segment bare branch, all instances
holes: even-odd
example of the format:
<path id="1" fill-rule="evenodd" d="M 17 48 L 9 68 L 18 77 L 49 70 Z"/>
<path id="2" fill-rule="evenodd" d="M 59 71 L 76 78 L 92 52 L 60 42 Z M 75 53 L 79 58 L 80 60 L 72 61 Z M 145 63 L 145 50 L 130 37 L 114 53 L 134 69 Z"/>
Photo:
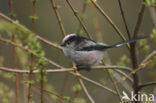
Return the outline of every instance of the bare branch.
<path id="1" fill-rule="evenodd" d="M 20 69 L 10 68 L 4 67 L 0 67 L 0 70 L 8 72 L 22 73 L 28 73 L 31 71 L 27 70 Z M 66 68 L 60 69 L 62 68 L 59 68 L 55 69 L 50 69 L 44 70 L 48 73 L 62 72 L 67 72 L 74 71 L 74 69 L 70 68 Z M 116 66 L 97 66 L 93 67 L 90 69 L 94 70 L 110 69 L 124 69 L 124 67 L 120 66 L 122 67 L 118 66 L 120 67 Z M 37 70 L 35 70 L 31 73 L 37 73 L 40 71 Z M 126 66 L 125 68 L 127 68 Z"/>
<path id="2" fill-rule="evenodd" d="M 156 11 L 154 7 L 149 7 L 149 12 L 150 10 L 151 17 L 153 21 L 154 26 L 156 27 Z"/>
<path id="3" fill-rule="evenodd" d="M 79 16 L 78 13 L 73 7 L 69 0 L 66 0 L 66 1 L 70 7 L 76 17 L 80 23 L 84 30 L 87 34 L 87 36 L 91 39 L 92 39 L 91 35 L 88 31 L 86 27 Z"/>
<path id="4" fill-rule="evenodd" d="M 90 101 L 91 103 L 95 103 L 95 102 L 89 93 L 87 89 L 82 80 L 78 77 L 78 80 L 84 92 Z"/>
<path id="5" fill-rule="evenodd" d="M 26 30 L 32 33 L 33 35 L 34 33 L 22 25 L 12 19 L 8 17 L 2 13 L 0 13 L 0 17 L 3 18 L 3 19 L 8 21 L 24 29 L 25 30 Z M 36 36 L 38 39 L 39 40 L 45 43 L 58 49 L 61 49 L 61 47 L 57 45 L 56 44 L 49 41 L 36 34 Z"/>
<path id="6" fill-rule="evenodd" d="M 74 70 L 73 68 L 65 68 L 63 69 L 52 69 L 44 70 L 48 73 L 54 73 L 58 72 L 59 73 L 64 72 L 68 72 L 73 75 L 76 76 L 81 76 L 79 77 L 95 85 L 105 89 L 109 91 L 114 94 L 115 94 L 117 93 L 112 90 L 106 87 L 101 84 L 90 79 L 80 74 L 78 75 L 75 73 L 71 71 L 75 71 Z M 0 67 L 0 70 L 2 70 L 6 72 L 11 72 L 24 73 L 28 73 L 31 71 L 27 70 L 15 69 L 4 67 Z M 33 73 L 38 73 L 39 71 L 38 70 L 34 70 Z"/>
<path id="7" fill-rule="evenodd" d="M 149 61 L 144 62 L 144 64 L 142 64 L 136 69 L 135 69 L 130 73 L 126 76 L 125 76 L 120 80 L 116 81 L 116 83 L 118 83 L 125 80 L 132 75 L 133 75 L 138 71 L 144 68 L 150 63 L 153 61 L 151 60 L 147 60 Z M 137 88 L 138 88 L 138 87 L 137 86 Z"/>
<path id="8" fill-rule="evenodd" d="M 109 77 L 110 77 L 110 81 L 111 80 L 115 90 L 116 91 L 119 98 L 120 102 L 122 101 L 120 92 L 117 85 L 116 85 L 114 80 L 111 74 L 110 73 L 110 72 L 107 68 L 106 71 L 107 72 Z"/>
<path id="9" fill-rule="evenodd" d="M 156 50 L 154 51 L 147 56 L 140 64 L 141 65 L 150 60 L 155 56 L 156 56 Z"/>
<path id="10" fill-rule="evenodd" d="M 100 6 L 93 0 L 90 1 L 93 3 L 93 4 L 99 11 L 108 21 L 119 35 L 122 39 L 122 40 L 126 41 L 126 39 L 119 29 L 110 18 Z M 129 45 L 127 44 L 128 49 L 129 47 Z"/>
<path id="11" fill-rule="evenodd" d="M 121 1 L 122 0 L 118 0 L 119 5 L 122 17 L 125 27 L 126 28 L 127 34 L 129 38 L 130 40 L 131 38 L 130 33 L 128 27 L 125 16 L 122 6 Z"/>
<path id="12" fill-rule="evenodd" d="M 51 4 L 53 8 L 58 22 L 62 33 L 64 37 L 66 35 L 65 30 L 63 25 L 62 20 L 59 13 L 57 6 L 58 5 L 56 5 L 54 0 L 50 0 Z"/>
<path id="13" fill-rule="evenodd" d="M 145 5 L 143 3 L 145 0 L 143 0 L 142 5 L 140 10 L 139 13 L 137 20 L 137 21 L 133 34 L 133 38 L 136 38 L 137 37 L 140 30 L 143 19 L 143 17 L 145 10 Z"/>
<path id="14" fill-rule="evenodd" d="M 139 89 L 141 89 L 148 86 L 155 86 L 156 84 L 155 80 L 154 82 L 149 82 L 139 85 Z"/>

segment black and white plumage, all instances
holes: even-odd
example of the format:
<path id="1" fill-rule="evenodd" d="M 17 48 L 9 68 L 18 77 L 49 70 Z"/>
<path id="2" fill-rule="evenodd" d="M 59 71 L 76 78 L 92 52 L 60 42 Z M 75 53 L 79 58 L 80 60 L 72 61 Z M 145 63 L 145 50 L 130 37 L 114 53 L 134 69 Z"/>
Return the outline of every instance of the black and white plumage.
<path id="1" fill-rule="evenodd" d="M 70 34 L 66 36 L 65 36 L 62 41 L 62 44 L 61 44 L 64 54 L 74 62 L 75 62 L 78 67 L 82 66 L 86 67 L 90 67 L 98 63 L 102 60 L 103 56 L 103 51 L 109 48 L 118 47 L 119 47 L 125 44 L 134 42 L 138 40 L 146 38 L 145 36 L 130 40 L 121 42 L 111 45 L 106 44 L 99 42 L 94 41 L 85 37 L 77 35 L 78 34 Z"/>

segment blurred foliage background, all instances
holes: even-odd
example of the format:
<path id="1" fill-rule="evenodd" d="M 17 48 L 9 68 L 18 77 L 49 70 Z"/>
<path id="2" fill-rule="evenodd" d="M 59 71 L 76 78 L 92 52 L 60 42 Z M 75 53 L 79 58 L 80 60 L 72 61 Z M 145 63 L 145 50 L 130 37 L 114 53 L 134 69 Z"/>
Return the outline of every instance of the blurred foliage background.
<path id="1" fill-rule="evenodd" d="M 36 16 L 32 16 L 33 12 L 33 1 L 29 0 L 13 0 L 13 5 L 14 13 L 16 19 L 20 24 L 33 31 L 32 26 L 33 26 L 32 19 L 36 20 L 35 27 L 35 33 L 40 36 L 58 45 L 61 43 L 63 36 L 61 31 L 53 8 L 52 7 L 50 0 L 38 0 L 35 5 L 36 5 Z M 130 33 L 132 35 L 136 24 L 139 12 L 141 5 L 146 5 L 143 21 L 139 32 L 139 36 L 144 35 L 150 35 L 150 38 L 146 40 L 142 40 L 137 43 L 137 54 L 139 63 L 153 51 L 156 49 L 155 45 L 156 35 L 155 23 L 154 22 L 152 9 L 156 9 L 150 5 L 146 2 L 143 4 L 142 0 L 122 0 L 123 9 Z M 104 17 L 93 5 L 89 0 L 69 0 L 73 6 L 79 14 L 81 19 L 84 23 L 94 40 L 111 44 L 122 41 L 118 34 Z M 45 73 L 45 90 L 52 91 L 66 97 L 63 97 L 67 100 L 60 99 L 55 95 L 48 95 L 46 92 L 44 95 L 44 103 L 72 103 L 71 100 L 75 103 L 89 103 L 89 101 L 83 92 L 81 87 L 76 77 L 65 72 L 60 73 Z M 4 22 L 0 19 L 0 32 L 2 36 L 8 39 L 12 36 L 17 35 L 16 43 L 24 45 L 29 47 L 40 57 L 44 56 L 53 61 L 67 68 L 72 66 L 71 61 L 66 57 L 64 55 L 61 50 L 57 49 L 42 42 L 39 43 L 35 37 L 29 35 L 33 35 L 33 34 L 10 24 Z M 40 78 L 38 74 L 32 75 L 31 81 L 27 74 L 18 74 L 18 90 L 19 96 L 18 100 L 15 99 L 16 90 L 17 84 L 15 83 L 17 80 L 16 73 L 9 73 L 0 71 L 0 89 L 1 87 L 0 93 L 1 103 L 13 103 L 12 101 L 17 101 L 15 103 L 27 103 L 27 96 L 28 92 L 27 87 L 31 84 L 39 85 Z M 65 0 L 55 0 L 56 8 L 59 12 L 65 29 L 66 34 L 75 33 L 79 33 L 80 35 L 87 36 L 85 32 L 82 28 L 71 9 Z M 98 0 L 96 1 L 107 14 L 116 25 L 123 34 L 128 39 L 127 33 L 123 22 L 118 2 L 118 0 Z M 125 45 L 119 48 L 115 48 L 108 50 L 105 54 L 104 60 L 106 64 L 113 65 L 119 65 L 131 67 L 130 53 Z M 118 97 L 106 90 L 98 87 L 88 82 L 84 82 L 84 83 L 92 97 L 98 103 L 110 102 L 111 103 L 117 103 Z M 14 68 L 14 55 L 12 46 L 0 41 L 0 66 Z M 90 72 L 84 71 L 80 71 L 81 74 L 85 76 L 110 88 L 114 88 L 110 79 L 106 71 L 92 70 Z M 154 58 L 150 64 L 140 71 L 141 75 L 141 79 L 143 83 L 146 82 L 155 81 L 156 77 L 155 63 L 156 61 Z M 30 64 L 31 59 L 31 55 L 16 47 L 17 57 L 17 68 L 23 69 L 27 69 Z M 0 0 L 0 12 L 8 16 L 9 16 L 10 12 L 9 7 L 8 0 Z M 125 91 L 130 92 L 132 89 L 131 81 L 127 81 L 129 80 L 117 84 L 118 88 L 122 94 L 123 89 Z M 32 87 L 31 103 L 40 103 L 40 90 Z M 55 69 L 56 67 L 48 64 L 46 65 L 39 59 L 34 58 L 34 62 L 36 67 L 31 70 L 41 66 L 47 69 Z M 147 87 L 143 89 L 144 92 L 156 94 L 156 89 L 153 85 L 152 88 Z M 116 81 L 117 80 L 121 79 L 122 75 L 114 71 L 111 72 Z M 151 3 L 154 4 L 155 2 Z"/>

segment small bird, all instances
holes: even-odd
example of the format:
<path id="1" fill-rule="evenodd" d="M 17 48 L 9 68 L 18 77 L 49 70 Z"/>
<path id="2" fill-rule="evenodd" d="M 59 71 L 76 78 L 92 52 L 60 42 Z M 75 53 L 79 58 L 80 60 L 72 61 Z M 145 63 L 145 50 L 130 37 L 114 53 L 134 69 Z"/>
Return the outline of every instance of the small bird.
<path id="1" fill-rule="evenodd" d="M 114 45 L 110 45 L 103 43 L 94 41 L 88 38 L 78 35 L 74 33 L 68 35 L 63 38 L 61 46 L 65 55 L 66 56 L 72 60 L 76 65 L 78 69 L 78 70 L 85 69 L 85 68 L 89 70 L 93 65 L 95 65 L 100 62 L 103 58 L 103 53 L 104 55 L 103 51 L 105 51 L 107 49 L 115 47 L 119 47 L 125 44 L 131 43 L 141 39 L 147 38 L 147 36 L 144 36 L 129 40 L 113 44 Z"/>

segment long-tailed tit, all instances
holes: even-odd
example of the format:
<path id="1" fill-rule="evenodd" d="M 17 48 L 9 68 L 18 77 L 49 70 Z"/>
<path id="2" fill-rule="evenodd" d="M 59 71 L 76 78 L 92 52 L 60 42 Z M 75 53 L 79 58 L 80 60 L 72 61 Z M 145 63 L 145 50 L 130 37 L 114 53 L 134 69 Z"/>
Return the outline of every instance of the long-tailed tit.
<path id="1" fill-rule="evenodd" d="M 85 37 L 77 35 L 78 34 L 70 34 L 66 36 L 65 36 L 63 40 L 62 39 L 62 44 L 61 44 L 64 54 L 74 62 L 79 69 L 82 67 L 82 68 L 86 67 L 89 68 L 94 65 L 98 63 L 102 60 L 103 56 L 103 51 L 110 48 L 122 46 L 122 45 L 134 42 L 138 40 L 146 38 L 145 36 L 139 37 L 134 39 L 121 42 L 113 44 L 114 45 L 110 45 L 99 42 L 94 41 Z"/>

